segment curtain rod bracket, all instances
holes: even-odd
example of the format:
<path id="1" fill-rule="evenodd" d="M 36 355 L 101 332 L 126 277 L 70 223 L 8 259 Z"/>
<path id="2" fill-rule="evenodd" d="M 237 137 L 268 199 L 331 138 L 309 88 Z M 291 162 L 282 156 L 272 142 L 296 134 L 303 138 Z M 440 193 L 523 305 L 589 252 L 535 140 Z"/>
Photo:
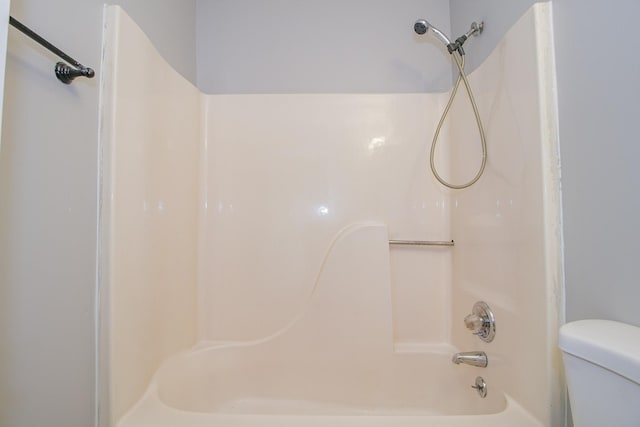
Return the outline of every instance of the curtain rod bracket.
<path id="1" fill-rule="evenodd" d="M 83 77 L 92 78 L 95 76 L 95 72 L 92 68 L 86 67 L 68 55 L 26 26 L 11 16 L 9 18 L 9 23 L 24 34 L 38 43 L 65 61 L 71 64 L 71 66 L 63 62 L 57 62 L 54 69 L 55 75 L 62 83 L 69 84 L 77 77 Z"/>
<path id="2" fill-rule="evenodd" d="M 74 68 L 63 62 L 57 62 L 54 71 L 56 76 L 62 83 L 69 84 L 76 78 L 81 76 L 89 78 L 93 78 L 95 74 L 94 70 L 90 68 L 85 67 L 78 69 Z"/>

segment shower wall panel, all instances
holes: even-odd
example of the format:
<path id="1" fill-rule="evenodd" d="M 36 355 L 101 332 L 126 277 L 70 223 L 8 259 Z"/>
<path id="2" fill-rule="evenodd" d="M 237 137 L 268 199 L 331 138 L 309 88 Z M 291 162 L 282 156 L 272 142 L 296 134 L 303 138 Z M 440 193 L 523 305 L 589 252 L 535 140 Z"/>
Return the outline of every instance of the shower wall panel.
<path id="1" fill-rule="evenodd" d="M 562 316 L 561 295 L 562 288 L 559 171 L 554 69 L 551 30 L 551 4 L 541 2 L 528 11 L 508 33 L 489 57 L 470 77 L 486 132 L 488 147 L 488 161 L 485 173 L 476 185 L 454 194 L 452 222 L 457 245 L 453 256 L 453 343 L 460 348 L 486 351 L 490 360 L 484 379 L 510 394 L 546 425 L 561 425 L 563 399 L 560 378 L 560 356 L 556 347 L 557 329 Z M 453 128 L 451 137 L 452 181 L 461 182 L 473 176 L 477 170 L 480 158 L 478 133 L 468 99 L 460 94 L 451 113 L 451 120 L 460 125 Z M 462 321 L 478 300 L 485 300 L 494 311 L 497 320 L 497 333 L 494 343 L 484 343 L 467 331 Z"/>
<path id="2" fill-rule="evenodd" d="M 164 61 L 144 34 L 119 7 L 108 7 L 105 57 L 102 150 L 103 178 L 101 220 L 101 312 L 101 397 L 111 396 L 111 402 L 101 401 L 101 420 L 107 425 L 116 420 L 141 396 L 153 374 L 166 357 L 194 344 L 196 339 L 197 211 L 200 185 L 199 162 L 201 135 L 199 123 L 200 93 Z"/>
<path id="3" fill-rule="evenodd" d="M 451 240 L 449 195 L 436 186 L 428 170 L 429 141 L 445 99 L 440 94 L 408 94 L 404 95 L 216 95 L 207 97 L 207 168 L 200 289 L 201 339 L 213 341 L 249 341 L 272 335 L 295 317 L 313 284 L 331 240 L 342 227 L 359 221 L 377 221 L 387 224 L 391 239 Z M 391 272 L 394 334 L 396 343 L 441 343 L 449 341 L 450 248 L 421 248 L 391 247 Z"/>

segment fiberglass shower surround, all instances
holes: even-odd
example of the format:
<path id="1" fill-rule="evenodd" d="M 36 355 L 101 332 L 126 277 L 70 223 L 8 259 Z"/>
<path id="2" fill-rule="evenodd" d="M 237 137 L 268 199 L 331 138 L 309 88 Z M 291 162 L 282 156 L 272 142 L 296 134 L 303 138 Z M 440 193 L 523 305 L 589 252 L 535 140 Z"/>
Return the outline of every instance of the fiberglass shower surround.
<path id="1" fill-rule="evenodd" d="M 559 270 L 556 233 L 558 213 L 554 111 L 541 107 L 551 105 L 553 76 L 546 32 L 551 24 L 549 5 L 540 3 L 525 14 L 485 63 L 469 76 L 469 83 L 483 94 L 476 105 L 485 122 L 491 158 L 480 181 L 463 191 L 452 191 L 439 184 L 428 171 L 424 161 L 439 118 L 449 98 L 447 93 L 404 94 L 204 95 L 169 67 L 134 23 L 117 5 L 106 8 L 102 161 L 103 177 L 100 246 L 101 319 L 100 370 L 101 423 L 117 427 L 312 426 L 466 427 L 479 424 L 501 427 L 555 425 L 561 414 L 555 404 L 562 394 L 555 358 L 556 303 Z M 446 128 L 436 159 L 452 182 L 463 182 L 481 155 L 473 122 Z M 463 322 L 476 301 L 489 303 L 499 324 L 494 340 L 488 344 L 467 331 Z M 485 352 L 489 361 L 487 368 L 451 363 L 454 353 Z M 431 247 L 389 246 L 389 240 L 452 241 L 455 245 Z M 462 102 L 452 105 L 448 118 L 472 117 L 471 104 Z M 483 400 L 471 387 L 481 374 L 489 391 Z"/>

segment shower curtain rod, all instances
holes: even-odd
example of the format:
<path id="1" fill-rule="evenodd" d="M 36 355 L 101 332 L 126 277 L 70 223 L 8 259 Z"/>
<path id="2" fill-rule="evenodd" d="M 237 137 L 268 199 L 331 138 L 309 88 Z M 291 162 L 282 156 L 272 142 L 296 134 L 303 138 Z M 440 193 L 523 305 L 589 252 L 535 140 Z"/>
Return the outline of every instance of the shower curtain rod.
<path id="1" fill-rule="evenodd" d="M 74 66 L 72 67 L 63 62 L 57 62 L 54 71 L 56 76 L 62 83 L 69 84 L 77 77 L 83 76 L 89 78 L 93 78 L 95 74 L 94 70 L 81 64 L 29 28 L 11 16 L 9 18 L 9 23 L 17 29 L 59 57 Z"/>

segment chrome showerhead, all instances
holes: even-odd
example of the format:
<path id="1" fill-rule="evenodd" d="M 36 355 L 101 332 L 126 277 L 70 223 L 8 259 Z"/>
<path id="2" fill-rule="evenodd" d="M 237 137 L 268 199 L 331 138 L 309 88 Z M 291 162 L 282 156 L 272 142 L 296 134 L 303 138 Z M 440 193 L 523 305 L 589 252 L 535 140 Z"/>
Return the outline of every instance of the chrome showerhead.
<path id="1" fill-rule="evenodd" d="M 414 31 L 419 35 L 424 35 L 427 31 L 431 30 L 432 33 L 442 42 L 447 46 L 451 44 L 451 41 L 439 30 L 435 27 L 431 25 L 428 21 L 422 19 L 415 22 L 414 27 Z"/>
<path id="2" fill-rule="evenodd" d="M 419 20 L 415 22 L 414 26 L 414 30 L 416 34 L 421 35 L 425 34 L 430 26 L 430 24 L 425 20 Z"/>

